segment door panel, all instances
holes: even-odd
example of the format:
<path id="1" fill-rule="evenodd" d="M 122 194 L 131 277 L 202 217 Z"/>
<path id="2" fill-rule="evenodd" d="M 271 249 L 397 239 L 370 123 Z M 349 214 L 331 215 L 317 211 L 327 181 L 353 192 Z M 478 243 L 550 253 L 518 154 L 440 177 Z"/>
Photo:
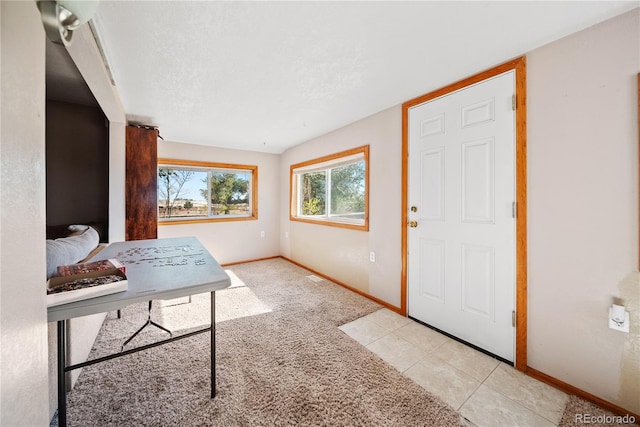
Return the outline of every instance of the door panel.
<path id="1" fill-rule="evenodd" d="M 494 162 L 493 137 L 484 140 L 462 143 L 462 221 L 469 223 L 494 223 Z"/>
<path id="2" fill-rule="evenodd" d="M 494 320 L 495 264 L 495 256 L 493 248 L 480 246 L 463 244 L 462 247 L 462 310 L 492 321 Z"/>
<path id="3" fill-rule="evenodd" d="M 445 242 L 436 240 L 421 239 L 420 244 L 420 259 L 425 260 L 420 265 L 420 295 L 424 297 L 430 298 L 440 303 L 444 303 L 445 290 L 444 255 Z"/>
<path id="4" fill-rule="evenodd" d="M 515 304 L 515 222 L 511 208 L 515 198 L 515 113 L 512 109 L 511 100 L 515 90 L 515 76 L 513 70 L 498 76 L 411 108 L 408 118 L 409 158 L 408 198 L 410 206 L 416 206 L 418 212 L 410 212 L 408 219 L 418 223 L 417 228 L 408 228 L 408 303 L 409 315 L 510 361 L 514 359 L 514 330 L 511 320 Z"/>
<path id="5" fill-rule="evenodd" d="M 441 147 L 433 150 L 429 150 L 422 153 L 421 170 L 422 177 L 421 206 L 425 206 L 419 218 L 438 221 L 444 220 L 444 148 Z"/>

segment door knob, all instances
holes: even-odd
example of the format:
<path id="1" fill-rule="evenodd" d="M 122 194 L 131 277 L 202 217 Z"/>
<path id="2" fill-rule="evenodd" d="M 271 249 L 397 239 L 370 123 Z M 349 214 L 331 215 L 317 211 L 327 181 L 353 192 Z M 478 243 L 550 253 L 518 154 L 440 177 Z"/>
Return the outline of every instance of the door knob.
<path id="1" fill-rule="evenodd" d="M 409 223 L 409 227 L 414 228 L 416 228 L 418 225 L 417 221 L 413 220 L 415 221 L 410 221 Z"/>

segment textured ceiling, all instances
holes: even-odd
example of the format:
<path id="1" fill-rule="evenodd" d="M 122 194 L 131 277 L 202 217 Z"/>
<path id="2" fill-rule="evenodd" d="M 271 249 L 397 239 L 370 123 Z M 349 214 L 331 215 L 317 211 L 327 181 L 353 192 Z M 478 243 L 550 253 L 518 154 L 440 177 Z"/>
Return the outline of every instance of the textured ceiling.
<path id="1" fill-rule="evenodd" d="M 159 126 L 161 134 L 166 140 L 278 153 L 290 147 L 525 53 L 537 47 L 636 7 L 640 3 L 608 1 L 568 2 L 306 2 L 108 1 L 102 0 L 94 20 L 129 120 Z"/>

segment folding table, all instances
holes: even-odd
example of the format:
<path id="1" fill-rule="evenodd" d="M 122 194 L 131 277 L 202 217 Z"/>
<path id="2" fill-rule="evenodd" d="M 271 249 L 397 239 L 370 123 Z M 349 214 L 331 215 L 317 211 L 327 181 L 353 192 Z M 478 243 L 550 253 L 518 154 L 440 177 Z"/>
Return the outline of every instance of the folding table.
<path id="1" fill-rule="evenodd" d="M 66 427 L 66 394 L 65 373 L 69 371 L 127 355 L 198 334 L 211 331 L 211 397 L 215 398 L 215 291 L 229 287 L 231 283 L 230 278 L 211 255 L 195 237 L 127 241 L 112 243 L 88 261 L 94 261 L 115 258 L 125 265 L 129 288 L 125 291 L 83 300 L 48 308 L 48 322 L 57 321 L 58 375 L 58 414 L 59 426 Z M 121 309 L 128 305 L 141 302 L 171 299 L 199 294 L 210 291 L 211 297 L 211 322 L 209 327 L 180 335 L 167 339 L 73 365 L 66 366 L 66 320 L 77 317 Z"/>

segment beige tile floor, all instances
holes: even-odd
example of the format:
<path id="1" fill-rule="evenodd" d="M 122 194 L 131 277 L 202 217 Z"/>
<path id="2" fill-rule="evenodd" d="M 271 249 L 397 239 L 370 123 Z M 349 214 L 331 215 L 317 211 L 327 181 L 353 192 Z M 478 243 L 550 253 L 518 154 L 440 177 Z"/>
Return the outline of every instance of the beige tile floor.
<path id="1" fill-rule="evenodd" d="M 568 398 L 565 393 L 520 373 L 510 366 L 447 337 L 410 319 L 401 316 L 385 308 L 340 327 L 341 330 L 430 392 L 440 397 L 461 413 L 471 424 L 479 427 L 512 426 L 526 426 L 545 427 L 558 425 Z"/>

